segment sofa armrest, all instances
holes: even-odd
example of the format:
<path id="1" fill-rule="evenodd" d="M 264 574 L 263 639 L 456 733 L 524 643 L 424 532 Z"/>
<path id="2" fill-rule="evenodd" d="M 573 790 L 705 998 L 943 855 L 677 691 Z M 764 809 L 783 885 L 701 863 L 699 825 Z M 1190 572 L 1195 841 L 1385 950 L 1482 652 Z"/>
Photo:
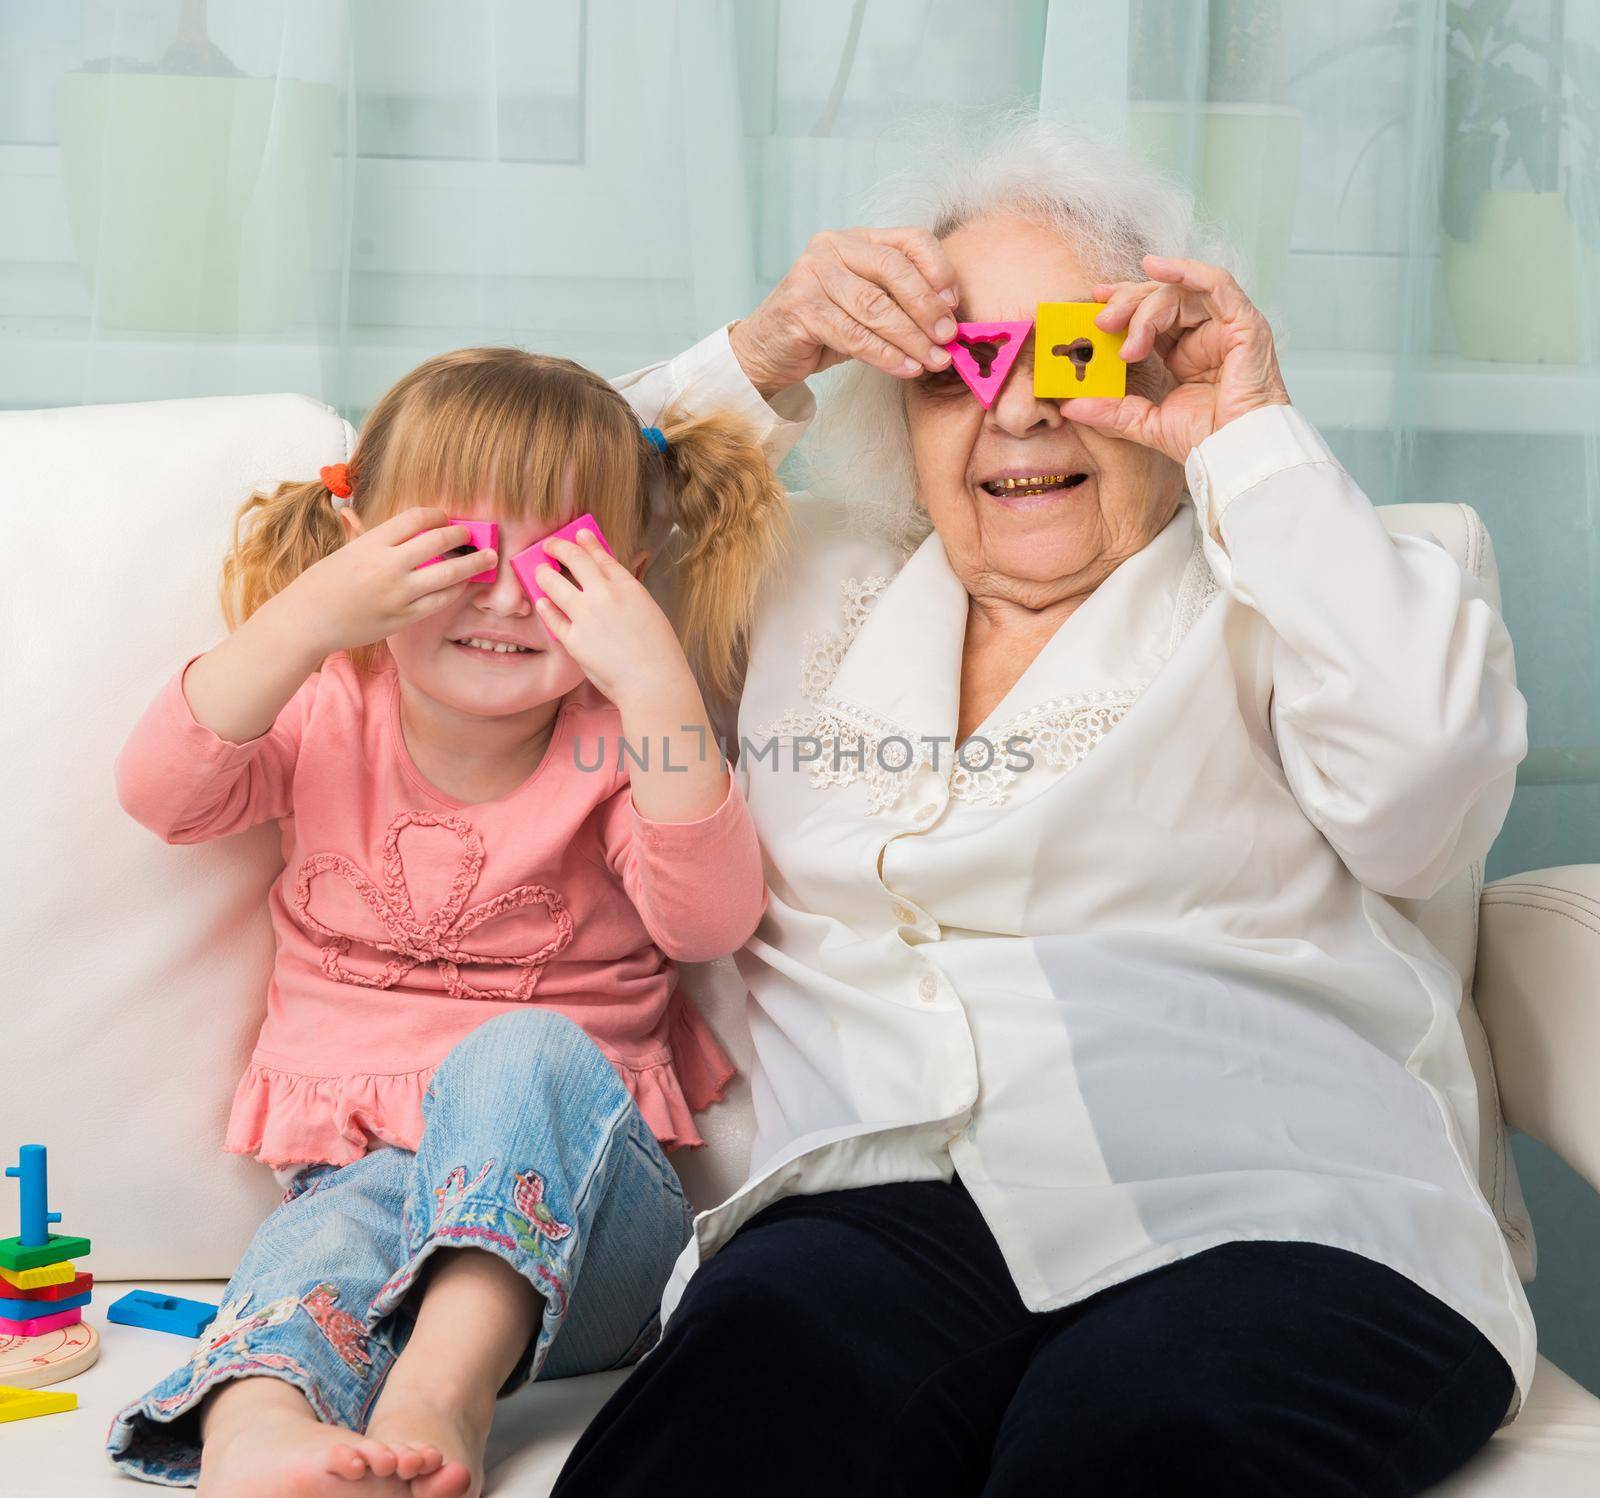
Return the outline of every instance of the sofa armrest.
<path id="1" fill-rule="evenodd" d="M 1474 995 L 1489 1040 L 1507 1124 L 1539 1139 L 1600 1190 L 1600 864 L 1547 869 L 1501 879 L 1487 886 L 1483 894 Z"/>

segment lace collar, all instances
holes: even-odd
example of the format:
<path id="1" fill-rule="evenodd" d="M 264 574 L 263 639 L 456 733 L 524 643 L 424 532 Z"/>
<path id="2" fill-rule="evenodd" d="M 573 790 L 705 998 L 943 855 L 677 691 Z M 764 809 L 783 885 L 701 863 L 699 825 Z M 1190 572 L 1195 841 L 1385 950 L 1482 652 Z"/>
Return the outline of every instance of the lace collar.
<path id="1" fill-rule="evenodd" d="M 801 650 L 800 704 L 755 731 L 760 739 L 817 739 L 820 753 L 809 768 L 810 783 L 819 788 L 865 783 L 868 815 L 893 809 L 924 765 L 947 777 L 952 796 L 974 805 L 1002 805 L 1025 770 L 1009 747 L 1021 743 L 1033 760 L 1065 772 L 1079 764 L 1126 714 L 1217 593 L 1191 505 L 1186 503 L 1148 547 L 1124 563 L 1069 617 L 994 710 L 957 751 L 955 740 L 967 599 L 936 534 L 929 536 L 896 574 L 845 578 L 839 583 L 843 616 L 831 631 L 806 633 Z"/>

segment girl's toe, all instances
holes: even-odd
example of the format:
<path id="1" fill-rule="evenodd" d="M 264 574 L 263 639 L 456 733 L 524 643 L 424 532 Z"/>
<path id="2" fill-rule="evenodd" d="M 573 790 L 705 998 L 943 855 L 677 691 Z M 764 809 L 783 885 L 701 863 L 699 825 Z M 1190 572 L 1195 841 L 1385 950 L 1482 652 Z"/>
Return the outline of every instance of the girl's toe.
<path id="1" fill-rule="evenodd" d="M 348 1445 L 341 1444 L 329 1447 L 326 1458 L 326 1470 L 332 1474 L 347 1480 L 358 1480 L 367 1474 L 366 1463 L 356 1449 Z"/>
<path id="2" fill-rule="evenodd" d="M 472 1483 L 472 1474 L 466 1466 L 459 1462 L 452 1461 L 444 1464 L 437 1471 L 417 1480 L 413 1485 L 414 1498 L 464 1498 L 469 1493 Z"/>
<path id="3" fill-rule="evenodd" d="M 394 1475 L 408 1481 L 429 1469 L 426 1463 L 422 1450 L 409 1442 L 393 1447 L 397 1462 Z"/>
<path id="4" fill-rule="evenodd" d="M 362 1441 L 356 1449 L 358 1454 L 373 1475 L 382 1478 L 397 1475 L 398 1458 L 395 1450 L 380 1442 L 371 1439 Z"/>

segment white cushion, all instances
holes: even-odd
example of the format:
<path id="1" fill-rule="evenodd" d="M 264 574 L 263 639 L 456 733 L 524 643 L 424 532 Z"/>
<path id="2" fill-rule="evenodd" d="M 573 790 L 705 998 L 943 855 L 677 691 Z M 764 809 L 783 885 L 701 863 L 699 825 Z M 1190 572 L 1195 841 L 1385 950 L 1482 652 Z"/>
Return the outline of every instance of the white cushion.
<path id="1" fill-rule="evenodd" d="M 14 962 L 8 1030 L 27 1046 L 28 1065 L 8 1068 L 4 1137 L 48 1146 L 52 1205 L 63 1214 L 61 1230 L 92 1238 L 94 1271 L 109 1278 L 226 1276 L 279 1191 L 264 1168 L 219 1151 L 228 1104 L 261 1020 L 271 945 L 264 895 L 280 864 L 275 827 L 199 847 L 169 848 L 120 810 L 113 785 L 112 762 L 134 721 L 183 658 L 222 636 L 215 584 L 237 507 L 255 487 L 309 476 L 346 453 L 347 427 L 329 408 L 298 396 L 190 400 L 0 415 L 0 486 L 35 558 L 1 592 L 11 703 L 0 732 L 0 766 L 17 793 L 0 886 L 0 935 Z M 14 1232 L 15 1190 L 0 1193 L 0 1232 Z"/>

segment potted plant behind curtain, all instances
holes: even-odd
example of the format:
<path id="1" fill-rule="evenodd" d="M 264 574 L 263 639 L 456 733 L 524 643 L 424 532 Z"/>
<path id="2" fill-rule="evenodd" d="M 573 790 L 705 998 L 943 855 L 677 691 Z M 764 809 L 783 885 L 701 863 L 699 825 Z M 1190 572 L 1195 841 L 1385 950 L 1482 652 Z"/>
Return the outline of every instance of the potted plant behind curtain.
<path id="1" fill-rule="evenodd" d="M 206 0 L 183 0 L 177 36 L 157 61 L 102 57 L 62 76 L 56 100 L 62 179 L 68 220 L 99 323 L 115 328 L 179 332 L 279 331 L 294 319 L 307 292 L 314 230 L 326 200 L 334 143 L 334 90 L 330 85 L 243 74 L 209 38 Z"/>
<path id="2" fill-rule="evenodd" d="M 1571 363 L 1594 354 L 1584 338 L 1600 271 L 1594 176 L 1600 153 L 1600 51 L 1567 33 L 1565 0 L 1549 0 L 1545 28 L 1527 30 L 1508 0 L 1472 0 L 1449 5 L 1446 45 L 1446 127 L 1440 193 L 1441 261 L 1446 298 L 1459 347 L 1471 359 Z"/>
<path id="3" fill-rule="evenodd" d="M 1211 4 L 1174 7 L 1170 0 L 1135 0 L 1130 27 L 1128 134 L 1156 165 L 1191 187 L 1202 210 L 1221 225 L 1244 260 L 1248 290 L 1261 303 L 1272 303 L 1285 273 L 1300 175 L 1302 115 L 1284 103 L 1286 70 L 1281 0 L 1211 0 Z"/>

